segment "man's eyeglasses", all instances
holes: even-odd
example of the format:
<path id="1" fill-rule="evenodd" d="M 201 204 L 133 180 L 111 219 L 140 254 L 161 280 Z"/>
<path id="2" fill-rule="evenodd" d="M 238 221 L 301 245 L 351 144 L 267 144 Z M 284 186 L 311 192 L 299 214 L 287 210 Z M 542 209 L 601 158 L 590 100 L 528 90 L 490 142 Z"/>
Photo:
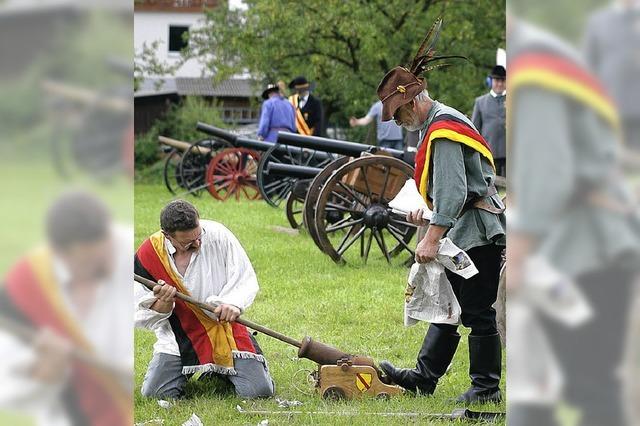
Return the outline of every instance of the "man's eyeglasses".
<path id="1" fill-rule="evenodd" d="M 176 242 L 181 246 L 183 250 L 188 250 L 193 247 L 193 246 L 196 242 L 200 242 L 205 234 L 206 233 L 205 228 L 201 228 L 201 233 L 194 239 L 187 242 L 181 242 L 176 239 L 167 233 L 164 234 L 169 237 Z"/>
<path id="2" fill-rule="evenodd" d="M 400 106 L 395 112 L 393 115 L 393 119 L 395 123 L 399 126 L 402 125 L 403 120 L 402 119 L 400 116 L 401 114 L 401 112 L 406 105 L 410 106 L 412 109 L 413 105 L 413 101 L 411 101 L 411 102 L 405 105 Z"/>

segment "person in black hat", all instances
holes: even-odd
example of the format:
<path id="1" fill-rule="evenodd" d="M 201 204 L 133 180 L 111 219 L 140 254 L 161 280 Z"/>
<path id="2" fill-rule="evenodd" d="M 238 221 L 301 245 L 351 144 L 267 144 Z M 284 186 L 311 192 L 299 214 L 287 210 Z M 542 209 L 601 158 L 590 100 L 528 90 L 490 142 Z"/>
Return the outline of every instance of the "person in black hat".
<path id="1" fill-rule="evenodd" d="M 476 98 L 472 115 L 472 121 L 476 128 L 490 145 L 493 155 L 497 175 L 506 176 L 506 70 L 503 66 L 497 65 L 492 70 L 490 75 L 491 81 L 491 91 L 480 97 Z"/>
<path id="2" fill-rule="evenodd" d="M 269 84 L 263 92 L 262 97 L 265 101 L 262 106 L 261 115 L 258 130 L 258 138 L 270 142 L 276 142 L 278 131 L 296 132 L 295 112 L 292 106 L 280 93 L 280 87 L 276 84 Z"/>
<path id="3" fill-rule="evenodd" d="M 289 87 L 294 93 L 288 98 L 295 110 L 296 114 L 296 125 L 299 133 L 304 135 L 323 136 L 324 132 L 324 124 L 323 109 L 321 101 L 309 93 L 310 84 L 304 76 L 298 76 L 289 83 Z"/>

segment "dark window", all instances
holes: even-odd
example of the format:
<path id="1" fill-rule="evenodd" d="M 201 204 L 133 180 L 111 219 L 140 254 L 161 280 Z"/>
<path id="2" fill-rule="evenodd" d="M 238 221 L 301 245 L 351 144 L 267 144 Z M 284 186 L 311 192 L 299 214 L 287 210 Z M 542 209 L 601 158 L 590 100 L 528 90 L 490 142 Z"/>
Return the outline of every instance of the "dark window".
<path id="1" fill-rule="evenodd" d="M 189 37 L 184 34 L 188 34 L 189 28 L 188 26 L 174 26 L 172 24 L 169 28 L 169 52 L 179 52 L 188 45 L 188 41 L 184 38 Z"/>

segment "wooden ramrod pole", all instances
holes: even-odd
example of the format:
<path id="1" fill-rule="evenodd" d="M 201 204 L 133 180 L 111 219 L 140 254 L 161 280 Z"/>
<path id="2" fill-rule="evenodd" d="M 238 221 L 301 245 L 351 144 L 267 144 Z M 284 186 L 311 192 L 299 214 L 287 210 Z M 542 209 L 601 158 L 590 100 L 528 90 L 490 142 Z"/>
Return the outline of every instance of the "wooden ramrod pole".
<path id="1" fill-rule="evenodd" d="M 241 317 L 238 317 L 235 322 L 242 324 L 249 328 L 274 338 L 298 348 L 302 347 L 302 342 L 296 340 L 292 338 L 263 326 L 260 325 Z M 179 292 L 176 292 L 176 297 L 188 303 L 192 304 L 212 313 L 213 313 L 217 305 L 213 304 L 207 304 L 196 300 L 189 296 Z M 134 280 L 143 285 L 151 291 L 154 287 L 160 284 L 136 274 L 134 274 Z"/>

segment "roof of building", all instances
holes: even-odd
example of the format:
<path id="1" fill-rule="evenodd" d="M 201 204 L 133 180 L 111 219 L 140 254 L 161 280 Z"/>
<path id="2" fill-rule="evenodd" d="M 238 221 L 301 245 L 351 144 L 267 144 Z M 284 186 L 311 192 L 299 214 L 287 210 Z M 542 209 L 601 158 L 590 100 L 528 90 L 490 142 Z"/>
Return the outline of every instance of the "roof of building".
<path id="1" fill-rule="evenodd" d="M 261 90 L 254 85 L 253 80 L 246 78 L 231 78 L 214 85 L 211 77 L 177 77 L 175 78 L 146 78 L 140 82 L 139 87 L 134 96 L 138 97 L 153 96 L 173 93 L 184 96 L 191 95 L 219 97 L 233 97 L 248 98 L 260 96 Z"/>
<path id="2" fill-rule="evenodd" d="M 201 78 L 192 78 L 178 77 L 176 80 L 176 86 L 180 95 L 196 95 L 220 97 L 255 97 L 260 95 L 260 90 L 257 91 L 252 80 L 244 78 L 231 78 L 214 85 L 213 80 L 207 77 Z"/>

